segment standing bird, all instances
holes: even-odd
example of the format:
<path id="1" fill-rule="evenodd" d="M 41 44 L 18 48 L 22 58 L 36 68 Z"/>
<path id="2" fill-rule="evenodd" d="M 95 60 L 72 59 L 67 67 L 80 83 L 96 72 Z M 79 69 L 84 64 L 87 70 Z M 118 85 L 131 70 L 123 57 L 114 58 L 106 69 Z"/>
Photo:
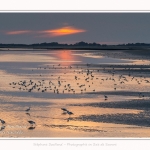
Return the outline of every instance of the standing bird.
<path id="1" fill-rule="evenodd" d="M 30 120 L 31 121 L 28 121 L 32 126 L 36 124 L 34 121 Z"/>
<path id="2" fill-rule="evenodd" d="M 105 95 L 104 96 L 106 101 L 108 97 Z"/>
<path id="3" fill-rule="evenodd" d="M 24 111 L 26 111 L 26 112 L 30 111 L 30 107 Z"/>
<path id="4" fill-rule="evenodd" d="M 5 124 L 5 121 L 1 119 L 0 120 L 2 125 Z"/>
<path id="5" fill-rule="evenodd" d="M 67 110 L 67 112 L 69 116 L 72 115 L 73 115 L 73 113 Z"/>

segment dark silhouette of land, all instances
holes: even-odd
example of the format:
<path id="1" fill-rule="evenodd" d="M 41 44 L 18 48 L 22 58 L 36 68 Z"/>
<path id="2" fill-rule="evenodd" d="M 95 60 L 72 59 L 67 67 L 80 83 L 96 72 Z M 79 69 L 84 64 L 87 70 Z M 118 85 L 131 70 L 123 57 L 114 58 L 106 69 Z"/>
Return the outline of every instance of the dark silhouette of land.
<path id="1" fill-rule="evenodd" d="M 74 44 L 61 44 L 57 42 L 45 43 L 47 42 L 43 43 L 29 44 L 0 44 L 0 50 L 4 50 L 1 48 L 8 48 L 7 50 L 9 50 L 9 48 L 20 48 L 35 49 L 43 49 L 47 50 L 54 49 L 68 49 L 85 50 L 135 50 L 136 48 L 136 50 L 140 49 L 138 50 L 145 49 L 150 49 L 150 44 L 144 43 L 134 43 L 122 44 L 114 45 L 100 44 L 93 42 L 95 43 L 87 43 L 82 41 Z"/>

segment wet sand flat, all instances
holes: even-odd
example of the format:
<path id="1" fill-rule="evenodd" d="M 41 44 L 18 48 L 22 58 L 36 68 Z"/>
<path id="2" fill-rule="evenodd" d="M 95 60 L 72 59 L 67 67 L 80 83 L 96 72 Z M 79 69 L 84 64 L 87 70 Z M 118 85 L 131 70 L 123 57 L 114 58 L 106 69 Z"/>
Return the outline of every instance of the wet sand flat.
<path id="1" fill-rule="evenodd" d="M 82 51 L 70 50 L 48 51 L 44 51 L 5 51 L 0 51 L 2 59 L 0 59 L 0 119 L 5 120 L 4 124 L 0 122 L 0 137 L 52 137 L 107 137 L 150 137 L 149 128 L 150 130 L 150 114 L 150 95 L 149 91 L 150 83 L 150 57 L 143 52 L 131 51 L 110 51 L 105 50 L 99 51 Z M 27 121 L 32 121 L 36 123 L 31 124 Z M 61 108 L 68 109 L 64 112 Z"/>

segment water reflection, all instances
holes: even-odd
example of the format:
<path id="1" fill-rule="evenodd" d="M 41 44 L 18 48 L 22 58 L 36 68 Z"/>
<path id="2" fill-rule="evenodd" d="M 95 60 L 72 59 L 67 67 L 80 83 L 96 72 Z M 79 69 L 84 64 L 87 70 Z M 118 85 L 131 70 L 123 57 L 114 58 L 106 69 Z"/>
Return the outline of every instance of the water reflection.
<path id="1" fill-rule="evenodd" d="M 26 115 L 30 116 L 30 113 L 26 113 Z"/>
<path id="2" fill-rule="evenodd" d="M 73 52 L 69 50 L 62 50 L 60 51 L 59 51 L 55 54 L 54 55 L 60 62 L 61 60 L 60 64 L 61 62 L 61 66 L 67 66 L 79 61 L 75 55 L 73 55 Z"/>
<path id="3" fill-rule="evenodd" d="M 0 132 L 1 131 L 5 129 L 5 126 L 1 126 L 0 128 Z"/>
<path id="4" fill-rule="evenodd" d="M 27 129 L 29 130 L 35 130 L 33 129 L 37 128 L 32 126 Z"/>
<path id="5" fill-rule="evenodd" d="M 73 54 L 72 56 L 72 52 L 68 50 L 63 50 L 65 51 L 60 51 L 57 53 L 57 57 L 62 60 L 65 61 L 75 61 L 75 57 Z"/>

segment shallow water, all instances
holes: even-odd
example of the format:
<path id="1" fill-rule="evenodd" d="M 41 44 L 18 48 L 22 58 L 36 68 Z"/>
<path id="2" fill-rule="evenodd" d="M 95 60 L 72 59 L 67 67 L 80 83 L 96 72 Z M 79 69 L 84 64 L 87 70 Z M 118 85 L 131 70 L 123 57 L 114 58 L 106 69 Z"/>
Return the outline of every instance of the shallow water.
<path id="1" fill-rule="evenodd" d="M 121 102 L 127 102 L 135 99 L 140 101 L 145 100 L 149 101 L 149 87 L 150 81 L 148 64 L 150 64 L 149 60 L 141 60 L 114 58 L 101 55 L 94 56 L 94 51 L 76 51 L 70 50 L 44 51 L 0 51 L 0 118 L 6 121 L 5 125 L 1 125 L 0 132 L 0 137 L 149 137 L 150 135 L 148 124 L 150 123 L 148 122 L 141 124 L 135 119 L 131 117 L 137 117 L 137 119 L 144 118 L 142 121 L 146 121 L 150 116 L 148 115 L 149 107 L 145 107 L 142 109 L 138 109 L 133 107 L 136 103 L 131 104 L 134 105 L 128 109 L 125 104 L 120 108 L 104 106 L 93 107 L 92 103 L 107 103 L 111 102 L 115 104 Z M 141 64 L 147 69 L 143 70 L 138 66 L 135 70 L 127 65 L 134 66 L 137 64 Z M 61 108 L 66 108 L 73 113 L 73 115 L 69 115 L 62 111 Z M 32 120 L 37 123 L 32 126 L 28 122 L 28 120 Z M 29 107 L 32 107 L 29 112 L 24 111 Z M 107 99 L 103 96 L 107 94 Z M 112 122 L 110 118 L 115 118 Z M 106 64 L 111 66 L 105 67 Z M 118 68 L 121 63 L 122 67 Z"/>

